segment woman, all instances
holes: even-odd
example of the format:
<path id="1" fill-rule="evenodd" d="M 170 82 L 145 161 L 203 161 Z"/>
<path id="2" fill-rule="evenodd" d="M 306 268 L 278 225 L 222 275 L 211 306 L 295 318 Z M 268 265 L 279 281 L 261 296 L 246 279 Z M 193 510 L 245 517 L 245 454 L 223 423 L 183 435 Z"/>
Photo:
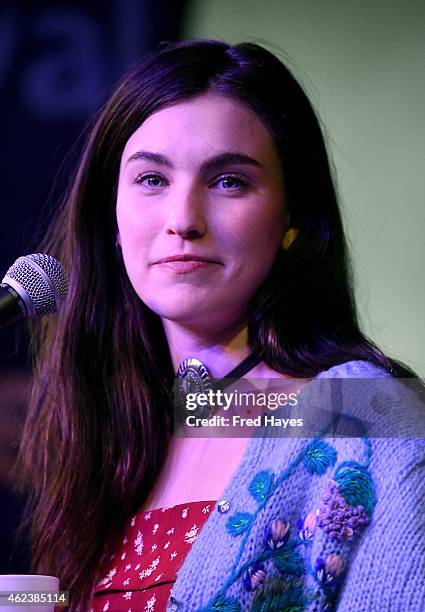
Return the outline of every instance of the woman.
<path id="1" fill-rule="evenodd" d="M 22 441 L 21 465 L 34 492 L 29 514 L 32 521 L 34 570 L 59 576 L 62 588 L 71 590 L 71 610 L 178 610 L 321 610 L 421 610 L 424 596 L 423 560 L 417 553 L 425 548 L 417 510 L 424 489 L 419 475 L 424 446 L 405 440 L 371 442 L 367 439 L 199 439 L 173 437 L 172 386 L 179 363 L 192 356 L 202 361 L 214 378 L 221 378 L 253 353 L 258 359 L 249 372 L 251 378 L 389 377 L 407 372 L 366 339 L 359 328 L 351 286 L 346 245 L 328 158 L 317 118 L 300 86 L 277 58 L 255 44 L 230 45 L 216 41 L 190 41 L 164 46 L 126 77 L 100 113 L 89 136 L 75 180 L 45 246 L 70 272 L 69 298 L 57 319 L 43 321 L 31 407 Z M 148 522 L 171 505 L 166 534 L 183 529 L 178 554 L 161 541 L 161 555 L 153 559 L 159 522 Z M 407 522 L 411 540 L 405 551 L 400 543 Z M 181 520 L 189 513 L 197 518 L 186 532 Z M 390 483 L 388 475 L 396 464 L 401 483 Z"/>

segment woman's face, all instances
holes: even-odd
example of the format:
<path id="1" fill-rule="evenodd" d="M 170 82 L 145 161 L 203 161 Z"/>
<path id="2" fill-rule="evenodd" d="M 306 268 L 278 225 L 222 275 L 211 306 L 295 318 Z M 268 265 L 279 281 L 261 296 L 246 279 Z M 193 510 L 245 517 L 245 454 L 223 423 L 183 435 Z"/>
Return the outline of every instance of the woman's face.
<path id="1" fill-rule="evenodd" d="M 247 317 L 250 300 L 268 275 L 280 247 L 285 225 L 284 181 L 280 162 L 271 135 L 253 111 L 229 98 L 213 94 L 207 94 L 163 109 L 153 114 L 135 131 L 126 144 L 121 161 L 116 210 L 120 244 L 127 273 L 136 292 L 146 305 L 163 318 L 196 328 L 208 329 L 239 324 Z"/>

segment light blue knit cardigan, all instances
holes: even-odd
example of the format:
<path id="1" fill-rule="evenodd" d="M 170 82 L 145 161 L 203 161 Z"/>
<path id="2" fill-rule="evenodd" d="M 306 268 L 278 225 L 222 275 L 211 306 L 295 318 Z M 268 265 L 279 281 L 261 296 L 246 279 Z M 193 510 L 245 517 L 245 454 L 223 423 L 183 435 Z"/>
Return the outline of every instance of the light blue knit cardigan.
<path id="1" fill-rule="evenodd" d="M 369 438 L 295 438 L 257 437 L 250 440 L 240 464 L 220 498 L 229 501 L 229 510 L 221 514 L 216 508 L 205 524 L 179 572 L 167 608 L 171 611 L 233 612 L 252 610 L 256 612 L 291 612 L 333 610 L 340 612 L 425 612 L 425 439 Z M 316 379 L 390 377 L 384 370 L 363 361 L 353 361 L 332 368 L 320 374 Z M 371 409 L 374 399 L 370 397 L 355 398 L 364 412 Z"/>

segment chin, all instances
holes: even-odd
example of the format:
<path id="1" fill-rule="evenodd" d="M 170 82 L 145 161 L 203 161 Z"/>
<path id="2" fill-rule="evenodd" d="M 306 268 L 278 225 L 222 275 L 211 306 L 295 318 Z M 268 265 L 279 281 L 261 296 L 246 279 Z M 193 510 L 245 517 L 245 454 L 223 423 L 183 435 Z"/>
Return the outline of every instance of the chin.
<path id="1" fill-rule="evenodd" d="M 163 301 L 156 299 L 145 299 L 141 297 L 142 301 L 156 314 L 160 317 L 166 319 L 180 323 L 190 322 L 197 318 L 200 315 L 208 315 L 205 311 L 205 303 L 199 305 L 192 301 L 191 305 L 186 305 L 179 299 Z"/>
<path id="2" fill-rule="evenodd" d="M 216 328 L 217 324 L 220 327 L 227 324 L 227 314 L 231 309 L 230 304 L 223 308 L 223 305 L 203 299 L 193 299 L 188 303 L 178 296 L 173 300 L 147 299 L 140 296 L 145 305 L 162 319 L 193 329 L 197 328 L 203 331 L 211 327 Z"/>

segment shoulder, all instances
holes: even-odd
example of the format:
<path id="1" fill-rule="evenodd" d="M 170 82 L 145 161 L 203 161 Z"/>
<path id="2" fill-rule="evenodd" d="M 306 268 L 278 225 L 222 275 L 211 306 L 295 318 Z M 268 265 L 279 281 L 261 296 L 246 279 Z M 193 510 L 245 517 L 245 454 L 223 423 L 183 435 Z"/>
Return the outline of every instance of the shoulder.
<path id="1" fill-rule="evenodd" d="M 319 373 L 316 378 L 392 378 L 392 374 L 383 368 L 365 360 L 353 360 L 336 365 L 327 370 L 325 370 Z"/>

